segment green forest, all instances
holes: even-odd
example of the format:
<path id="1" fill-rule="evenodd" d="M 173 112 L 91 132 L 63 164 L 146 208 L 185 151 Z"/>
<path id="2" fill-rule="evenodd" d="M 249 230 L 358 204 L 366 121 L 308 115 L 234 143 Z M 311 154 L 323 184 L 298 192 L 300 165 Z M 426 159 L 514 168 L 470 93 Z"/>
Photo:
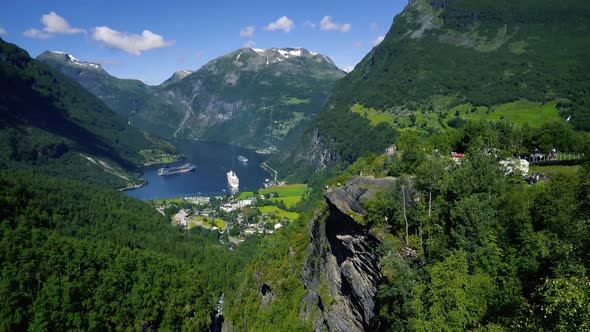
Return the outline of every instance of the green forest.
<path id="1" fill-rule="evenodd" d="M 23 48 L 0 40 L 0 331 L 271 331 L 590 331 L 590 37 L 590 2 L 583 0 L 410 0 L 379 44 L 375 44 L 353 71 L 345 75 L 329 58 L 314 52 L 300 59 L 301 49 L 240 49 L 212 61 L 188 77 L 154 87 L 135 80 L 117 79 L 96 65 L 84 70 L 60 52 L 45 52 L 35 61 Z M 142 185 L 142 166 L 182 160 L 175 147 L 155 134 L 171 137 L 200 137 L 247 146 L 276 147 L 279 151 L 263 161 L 265 169 L 278 170 L 266 180 L 267 189 L 249 188 L 238 196 L 218 197 L 188 212 L 190 224 L 174 214 L 205 199 L 191 197 L 143 202 L 116 190 Z M 256 205 L 217 215 L 220 204 L 256 196 Z M 258 217 L 265 228 L 246 238 L 242 227 Z M 199 220 L 205 227 L 215 223 L 222 231 L 194 227 Z M 291 53 L 273 64 L 268 55 Z M 135 128 L 136 123 L 152 133 Z"/>
<path id="2" fill-rule="evenodd" d="M 2 268 L 0 272 L 0 297 L 4 300 L 0 310 L 0 331 L 32 330 L 116 330 L 124 327 L 141 330 L 206 330 L 211 325 L 218 297 L 226 289 L 231 289 L 235 279 L 248 263 L 256 244 L 255 240 L 230 253 L 227 248 L 219 246 L 216 234 L 208 231 L 191 230 L 190 234 L 175 227 L 148 204 L 131 198 L 112 190 L 49 177 L 26 171 L 10 172 L 2 171 L 0 176 L 0 260 Z"/>
<path id="3" fill-rule="evenodd" d="M 517 142 L 525 144 L 521 149 L 531 148 L 526 144 L 554 144 L 562 149 L 583 149 L 590 152 L 587 136 L 565 126 L 551 132 L 549 125 L 537 131 L 512 126 L 507 128 L 483 122 L 467 122 L 461 129 L 423 138 L 411 132 L 403 133 L 398 141 L 398 152 L 392 156 L 370 154 L 360 158 L 344 171 L 320 173 L 310 181 L 315 191 L 307 197 L 306 208 L 315 212 L 304 216 L 290 228 L 302 228 L 316 218 L 327 219 L 322 191 L 325 184 L 335 186 L 361 174 L 379 177 L 391 176 L 398 179 L 394 188 L 379 192 L 376 197 L 363 203 L 367 213 L 360 219 L 354 219 L 379 240 L 378 249 L 383 277 L 378 288 L 375 330 L 392 331 L 506 331 L 510 330 L 561 331 L 586 330 L 590 328 L 590 280 L 588 276 L 590 244 L 590 160 L 577 160 L 577 166 L 545 166 L 534 168 L 542 173 L 546 167 L 552 170 L 546 180 L 531 184 L 518 175 L 507 175 L 497 160 L 510 155 Z M 307 290 L 299 280 L 306 255 L 308 237 L 301 238 L 293 233 L 275 235 L 271 247 L 261 247 L 255 263 L 256 273 L 252 271 L 241 287 L 240 294 L 228 309 L 228 316 L 241 331 L 245 323 L 256 330 L 310 330 L 314 322 L 302 320 L 300 315 Z M 272 305 L 266 304 L 255 288 L 263 282 L 275 291 Z M 465 155 L 459 164 L 438 151 L 447 151 L 450 147 L 461 148 Z M 321 302 L 328 307 L 335 300 L 320 287 Z M 267 306 L 261 313 L 256 309 Z"/>

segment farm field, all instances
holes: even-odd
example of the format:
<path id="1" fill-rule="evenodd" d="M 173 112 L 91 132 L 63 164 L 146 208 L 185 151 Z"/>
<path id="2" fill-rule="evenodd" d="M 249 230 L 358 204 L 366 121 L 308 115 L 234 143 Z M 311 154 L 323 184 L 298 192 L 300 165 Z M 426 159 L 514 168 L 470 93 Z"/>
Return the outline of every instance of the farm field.
<path id="1" fill-rule="evenodd" d="M 293 221 L 298 219 L 299 218 L 299 214 L 294 212 L 291 212 L 283 210 L 275 206 L 262 206 L 258 208 L 261 213 L 275 214 L 278 217 L 283 217 Z"/>

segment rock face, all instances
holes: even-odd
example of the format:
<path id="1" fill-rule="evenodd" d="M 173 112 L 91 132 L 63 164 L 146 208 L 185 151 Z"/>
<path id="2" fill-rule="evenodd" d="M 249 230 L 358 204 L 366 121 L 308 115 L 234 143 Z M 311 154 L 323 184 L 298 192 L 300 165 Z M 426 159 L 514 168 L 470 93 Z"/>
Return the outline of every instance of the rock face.
<path id="1" fill-rule="evenodd" d="M 301 317 L 306 318 L 312 317 L 314 331 L 325 329 L 332 331 L 364 331 L 378 329 L 379 323 L 375 310 L 376 306 L 375 296 L 381 275 L 381 271 L 377 249 L 379 241 L 361 225 L 355 222 L 351 214 L 361 216 L 365 213 L 361 203 L 373 197 L 377 191 L 392 186 L 395 182 L 394 178 L 377 179 L 370 177 L 358 177 L 348 182 L 344 187 L 335 189 L 325 194 L 329 209 L 324 214 L 317 216 L 309 225 L 311 241 L 303 271 L 303 278 L 307 291 L 302 308 Z"/>

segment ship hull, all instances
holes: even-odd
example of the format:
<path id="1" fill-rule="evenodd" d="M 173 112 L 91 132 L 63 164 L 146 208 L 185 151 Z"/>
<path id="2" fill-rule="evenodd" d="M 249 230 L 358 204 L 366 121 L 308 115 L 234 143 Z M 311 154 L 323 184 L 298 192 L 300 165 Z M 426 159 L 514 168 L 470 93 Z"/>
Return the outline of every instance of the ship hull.
<path id="1" fill-rule="evenodd" d="M 161 168 L 157 171 L 159 176 L 164 176 L 178 174 L 187 173 L 193 171 L 196 167 L 196 166 L 188 164 L 179 167 L 169 168 Z"/>

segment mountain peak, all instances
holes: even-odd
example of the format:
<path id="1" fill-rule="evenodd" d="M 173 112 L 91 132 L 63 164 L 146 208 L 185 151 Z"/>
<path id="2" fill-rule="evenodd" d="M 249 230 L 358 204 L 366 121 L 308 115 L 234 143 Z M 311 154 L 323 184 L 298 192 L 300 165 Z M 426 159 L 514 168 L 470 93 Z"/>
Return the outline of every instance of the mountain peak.
<path id="1" fill-rule="evenodd" d="M 254 52 L 257 56 L 267 58 L 263 61 L 267 64 L 277 63 L 290 60 L 300 58 L 312 59 L 318 62 L 324 61 L 329 63 L 335 65 L 333 61 L 329 57 L 307 49 L 300 47 L 285 47 L 281 48 L 270 48 L 266 49 L 256 48 L 243 48 L 231 53 L 235 57 L 235 61 L 239 61 L 242 54 L 246 52 Z"/>
<path id="2" fill-rule="evenodd" d="M 194 72 L 195 71 L 187 70 L 179 70 L 181 71 L 176 71 L 172 76 L 162 83 L 162 86 L 165 86 L 179 81 L 183 79 Z"/>
<path id="3" fill-rule="evenodd" d="M 102 69 L 101 65 L 96 63 L 82 61 L 70 54 L 62 51 L 45 51 L 37 57 L 37 60 L 41 60 L 50 58 L 56 60 L 61 61 L 65 63 L 81 67 L 92 69 Z"/>

